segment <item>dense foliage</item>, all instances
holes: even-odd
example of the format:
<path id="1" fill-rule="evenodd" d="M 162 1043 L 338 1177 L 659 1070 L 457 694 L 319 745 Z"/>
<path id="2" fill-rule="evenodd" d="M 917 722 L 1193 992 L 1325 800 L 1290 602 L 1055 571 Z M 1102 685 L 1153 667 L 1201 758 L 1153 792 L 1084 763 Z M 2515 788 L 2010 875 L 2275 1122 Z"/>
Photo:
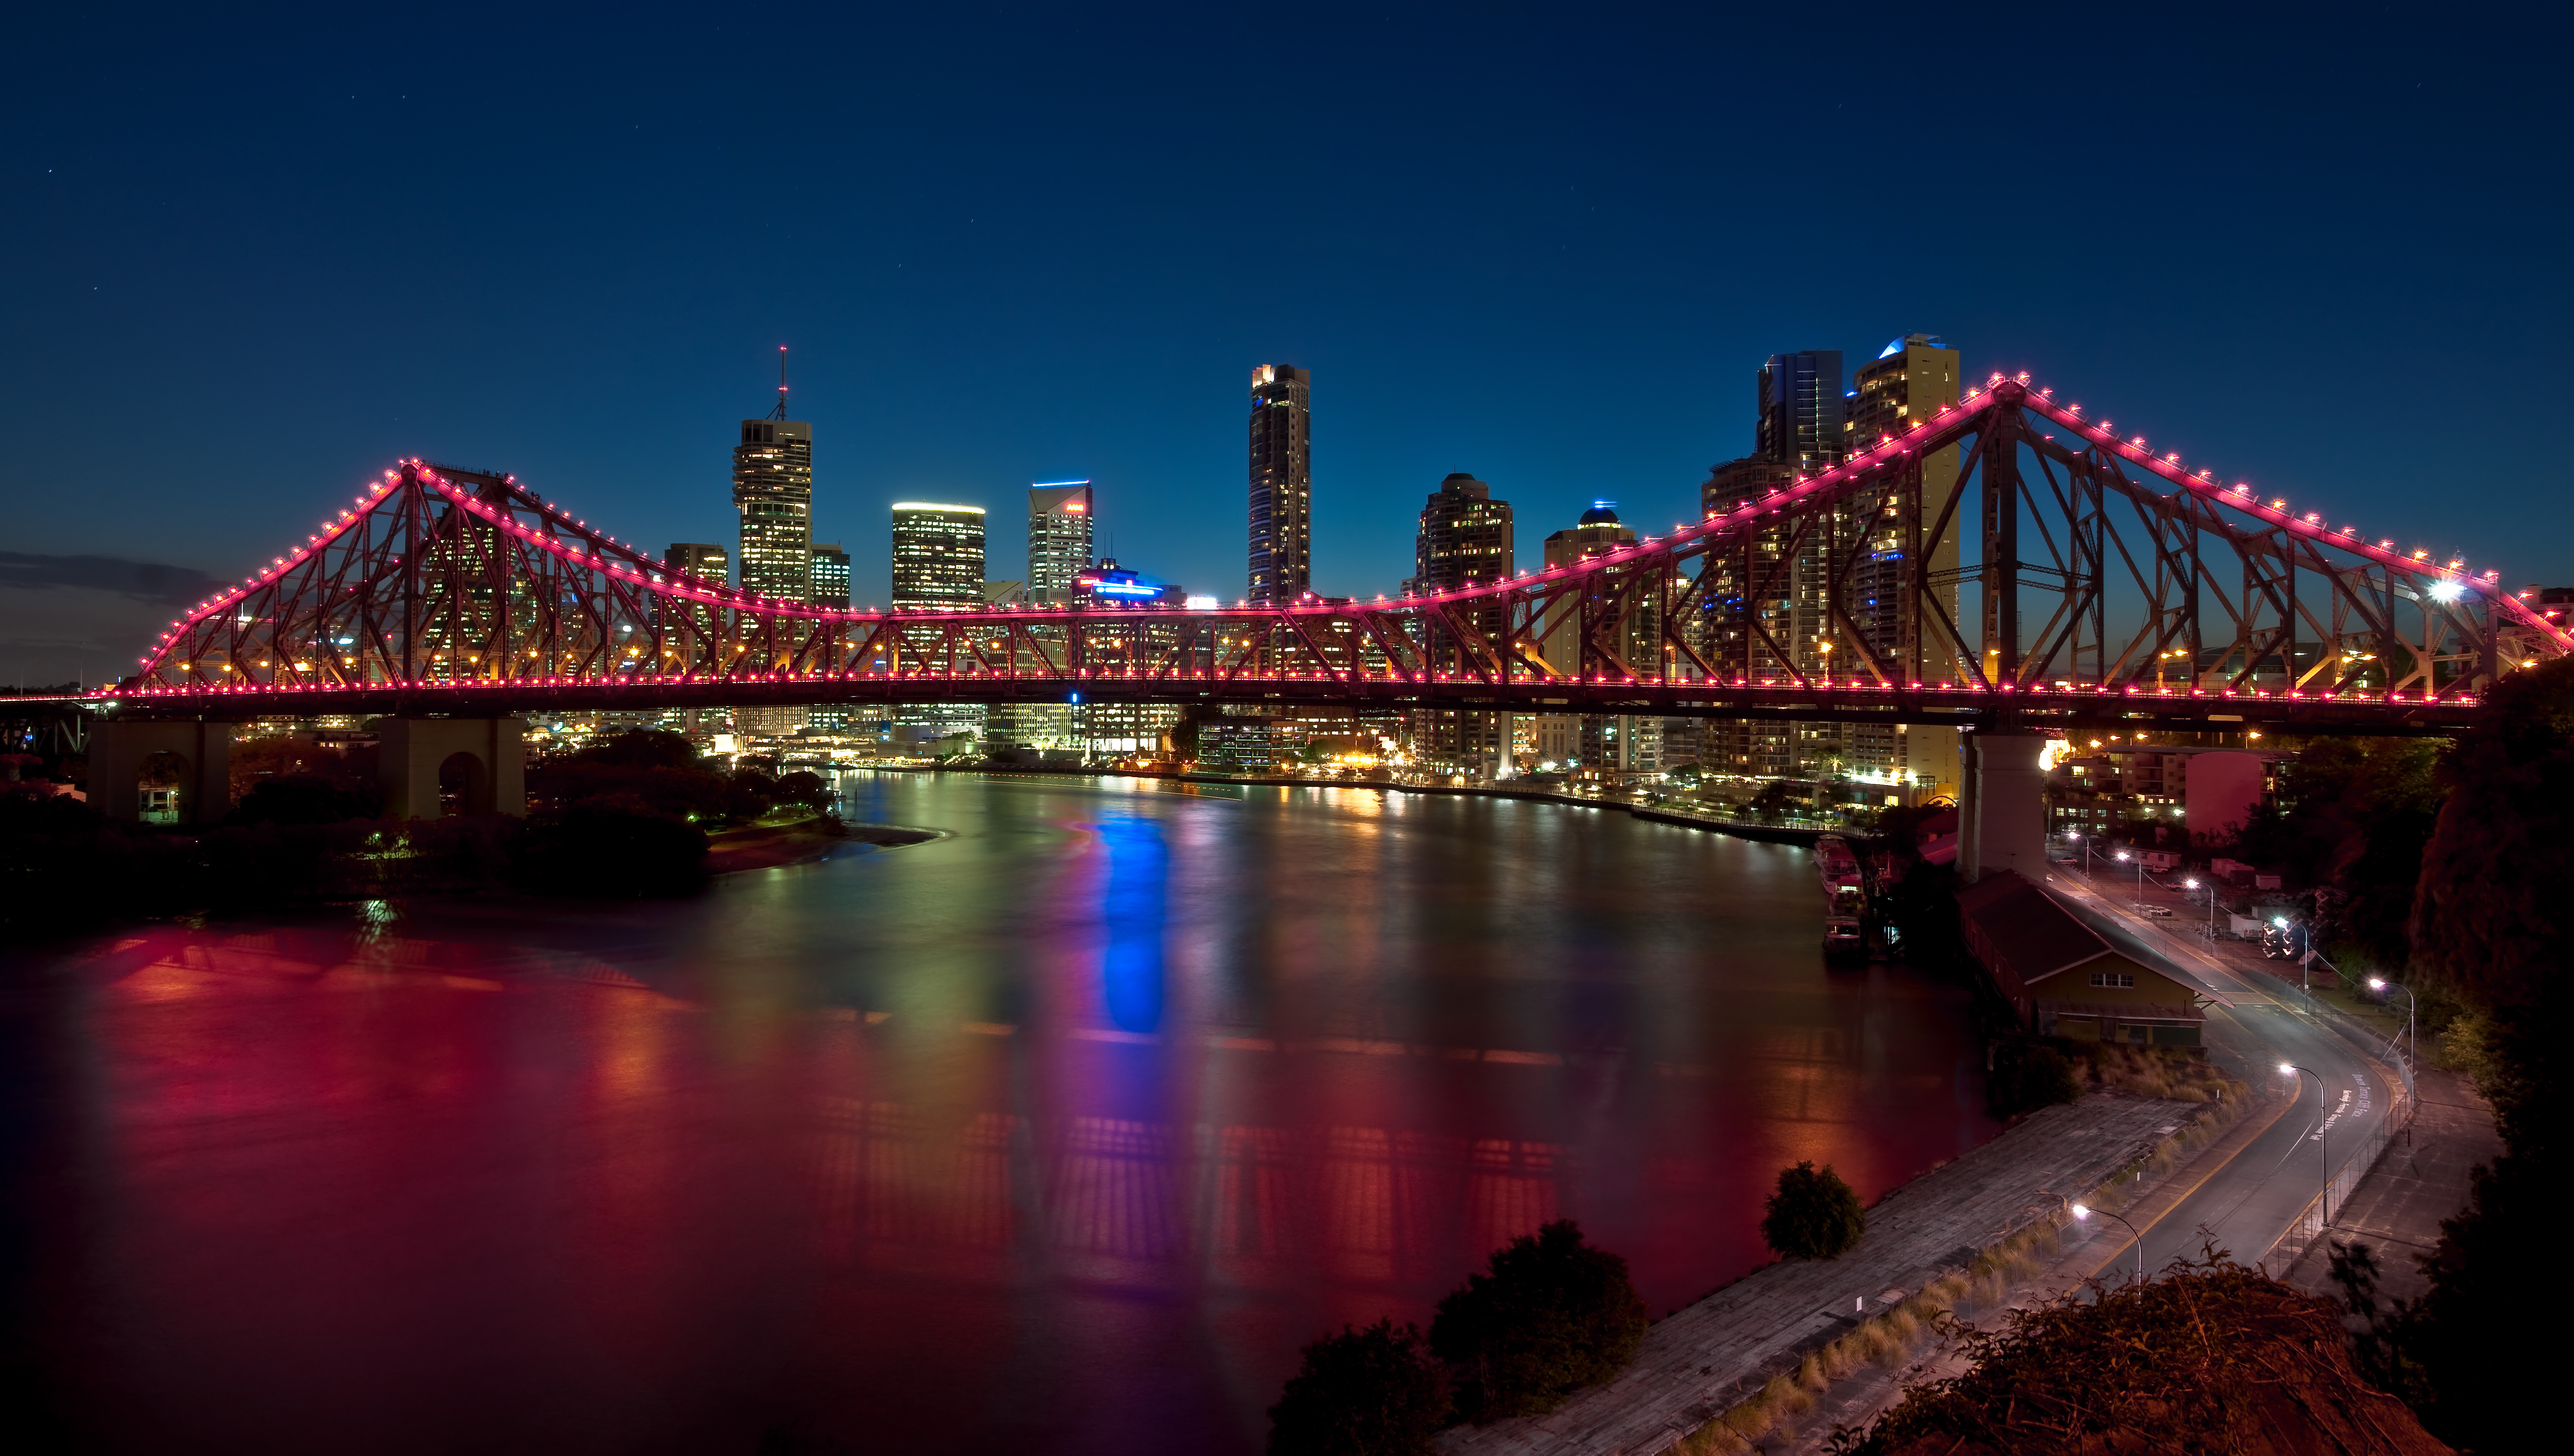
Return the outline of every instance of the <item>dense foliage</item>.
<path id="1" fill-rule="evenodd" d="M 2447 795 L 2423 856 L 2410 927 L 2416 974 L 2474 1009 L 2476 1083 L 2493 1104 L 2505 1153 L 2476 1173 L 2469 1205 L 2443 1224 L 2440 1242 L 2423 1263 L 2433 1282 L 2418 1302 L 2378 1303 L 2372 1259 L 2347 1254 L 2336 1270 L 2361 1326 L 2361 1363 L 2411 1401 L 2434 1433 L 2466 1450 L 2533 1449 L 2547 1439 L 2535 1426 L 2555 1368 L 2553 1343 L 2530 1333 L 2534 1313 L 2561 1305 L 2570 1291 L 2564 1263 L 2549 1252 L 2560 1239 L 2562 1220 L 2554 1205 L 2565 1158 L 2568 1095 L 2559 1019 L 2570 1013 L 2566 937 L 2574 925 L 2567 887 L 2574 878 L 2574 658 L 2507 677 L 2486 699 L 2487 712 L 2442 765 L 2438 782 Z"/>
<path id="2" fill-rule="evenodd" d="M 1917 1388 L 1862 1436 L 1837 1443 L 1842 1451 L 1882 1456 L 2158 1451 L 2275 1453 L 2333 1451 L 2380 1456 L 2429 1456 L 2443 1450 L 2393 1398 L 2368 1383 L 2350 1363 L 2338 1310 L 2210 1250 L 2205 1260 L 2176 1262 L 2154 1280 L 2089 1288 L 2038 1308 L 2012 1311 L 1998 1332 L 1950 1324 L 1949 1334 L 1972 1362 L 1964 1374 Z"/>
<path id="3" fill-rule="evenodd" d="M 1477 1423 L 1552 1410 L 1578 1388 L 1613 1376 L 1630 1362 L 1650 1323 L 1645 1305 L 1631 1283 L 1624 1258 L 1586 1244 L 1575 1221 L 1561 1220 L 1545 1224 L 1535 1236 L 1522 1236 L 1490 1256 L 1488 1274 L 1476 1274 L 1440 1303 L 1429 1337 L 1432 1352 L 1455 1368 L 1458 1412 Z"/>
<path id="4" fill-rule="evenodd" d="M 2424 856 L 2446 790 L 2440 774 L 2442 745 L 2428 739 L 2321 739 L 2301 744 L 2296 758 L 2283 766 L 2277 804 L 2258 811 L 2230 846 L 2237 857 L 2282 870 L 2289 882 L 2316 889 L 2312 927 L 2318 948 L 2353 971 L 2398 971 L 2410 956 L 2407 925 Z"/>
<path id="5" fill-rule="evenodd" d="M 2084 1080 L 2073 1062 L 2054 1048 L 2025 1039 L 1999 1042 L 1993 1049 L 1993 1067 L 1986 1080 L 1987 1108 L 1996 1116 L 2008 1116 L 2078 1099 L 2085 1091 Z"/>
<path id="6" fill-rule="evenodd" d="M 1774 1251 L 1789 1258 L 1834 1258 L 1858 1245 L 1865 1231 L 1865 1211 L 1856 1192 L 1829 1164 L 1819 1170 L 1811 1160 L 1781 1170 L 1775 1191 L 1765 1200 L 1767 1211 L 1760 1227 L 1765 1241 Z"/>
<path id="7" fill-rule="evenodd" d="M 1348 1328 L 1307 1344 L 1299 1373 L 1287 1382 L 1280 1401 L 1270 1408 L 1269 1456 L 1429 1456 L 1433 1436 L 1449 1415 L 1450 1395 L 1446 1370 L 1430 1357 L 1417 1328 L 1384 1319 L 1364 1329 Z"/>

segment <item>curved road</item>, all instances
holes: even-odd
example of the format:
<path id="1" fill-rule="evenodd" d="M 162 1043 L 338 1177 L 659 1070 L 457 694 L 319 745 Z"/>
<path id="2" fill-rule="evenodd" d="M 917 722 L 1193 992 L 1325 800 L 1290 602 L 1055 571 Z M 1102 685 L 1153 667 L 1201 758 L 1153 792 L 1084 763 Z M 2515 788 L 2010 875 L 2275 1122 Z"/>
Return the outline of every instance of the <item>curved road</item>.
<path id="1" fill-rule="evenodd" d="M 2209 953 L 2183 930 L 2191 922 L 2149 923 L 2060 866 L 2046 880 L 2074 912 L 2119 951 L 2197 985 L 2222 1003 L 2208 1008 L 2205 1035 L 2211 1059 L 2260 1088 L 2285 1082 L 2276 1069 L 2282 1061 L 2310 1069 L 2324 1080 L 2325 1128 L 2317 1146 L 2315 1078 L 2300 1078 L 2296 1100 L 2265 1129 L 2152 1222 L 2142 1226 L 2145 1268 L 2156 1271 L 2177 1255 L 2197 1256 L 2208 1237 L 2246 1263 L 2261 1258 L 2324 1183 L 2326 1156 L 2337 1176 L 2393 1107 L 2393 1073 L 2315 1016 L 2300 1010 L 2282 986 L 2265 975 L 2237 971 Z M 2104 1274 L 2134 1259 L 2134 1246 L 2119 1224 L 2100 1222 Z"/>

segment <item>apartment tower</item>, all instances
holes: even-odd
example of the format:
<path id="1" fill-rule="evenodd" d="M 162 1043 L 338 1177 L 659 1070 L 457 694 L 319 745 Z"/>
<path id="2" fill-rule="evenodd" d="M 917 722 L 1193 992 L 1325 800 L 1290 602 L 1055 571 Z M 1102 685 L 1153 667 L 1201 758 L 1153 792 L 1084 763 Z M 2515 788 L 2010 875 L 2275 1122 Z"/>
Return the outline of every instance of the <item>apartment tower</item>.
<path id="1" fill-rule="evenodd" d="M 1249 479 L 1248 596 L 1253 603 L 1293 602 L 1311 587 L 1310 371 L 1289 365 L 1262 364 L 1253 370 L 1249 427 Z"/>

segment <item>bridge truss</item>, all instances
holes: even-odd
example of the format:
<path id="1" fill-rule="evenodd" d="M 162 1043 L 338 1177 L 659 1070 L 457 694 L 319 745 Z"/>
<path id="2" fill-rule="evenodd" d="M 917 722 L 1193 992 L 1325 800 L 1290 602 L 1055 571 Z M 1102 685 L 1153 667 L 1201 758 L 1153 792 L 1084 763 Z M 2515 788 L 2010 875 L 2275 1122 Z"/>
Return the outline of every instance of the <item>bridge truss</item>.
<path id="1" fill-rule="evenodd" d="M 2315 731 L 2438 731 L 2455 725 L 2501 674 L 2574 649 L 2563 625 L 2486 573 L 2377 540 L 2183 464 L 2024 381 L 2000 377 L 1831 470 L 1710 503 L 1702 519 L 1582 562 L 1437 595 L 1262 607 L 855 611 L 761 598 L 671 570 L 507 476 L 404 461 L 254 576 L 176 621 L 112 695 L 125 713 L 230 717 L 814 703 L 1131 701 L 1358 705 L 1937 723 L 2024 717 L 2144 719 L 2163 726 L 2288 722 Z"/>

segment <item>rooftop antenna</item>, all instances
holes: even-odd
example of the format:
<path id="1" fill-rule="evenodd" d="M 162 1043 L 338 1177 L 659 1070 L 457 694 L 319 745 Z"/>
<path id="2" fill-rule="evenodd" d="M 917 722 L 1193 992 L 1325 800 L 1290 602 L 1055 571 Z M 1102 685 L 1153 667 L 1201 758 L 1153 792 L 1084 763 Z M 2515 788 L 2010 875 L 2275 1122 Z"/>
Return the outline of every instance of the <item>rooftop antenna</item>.
<path id="1" fill-rule="evenodd" d="M 786 347 L 779 346 L 779 378 L 777 403 L 767 418 L 783 421 L 787 418 Z"/>

